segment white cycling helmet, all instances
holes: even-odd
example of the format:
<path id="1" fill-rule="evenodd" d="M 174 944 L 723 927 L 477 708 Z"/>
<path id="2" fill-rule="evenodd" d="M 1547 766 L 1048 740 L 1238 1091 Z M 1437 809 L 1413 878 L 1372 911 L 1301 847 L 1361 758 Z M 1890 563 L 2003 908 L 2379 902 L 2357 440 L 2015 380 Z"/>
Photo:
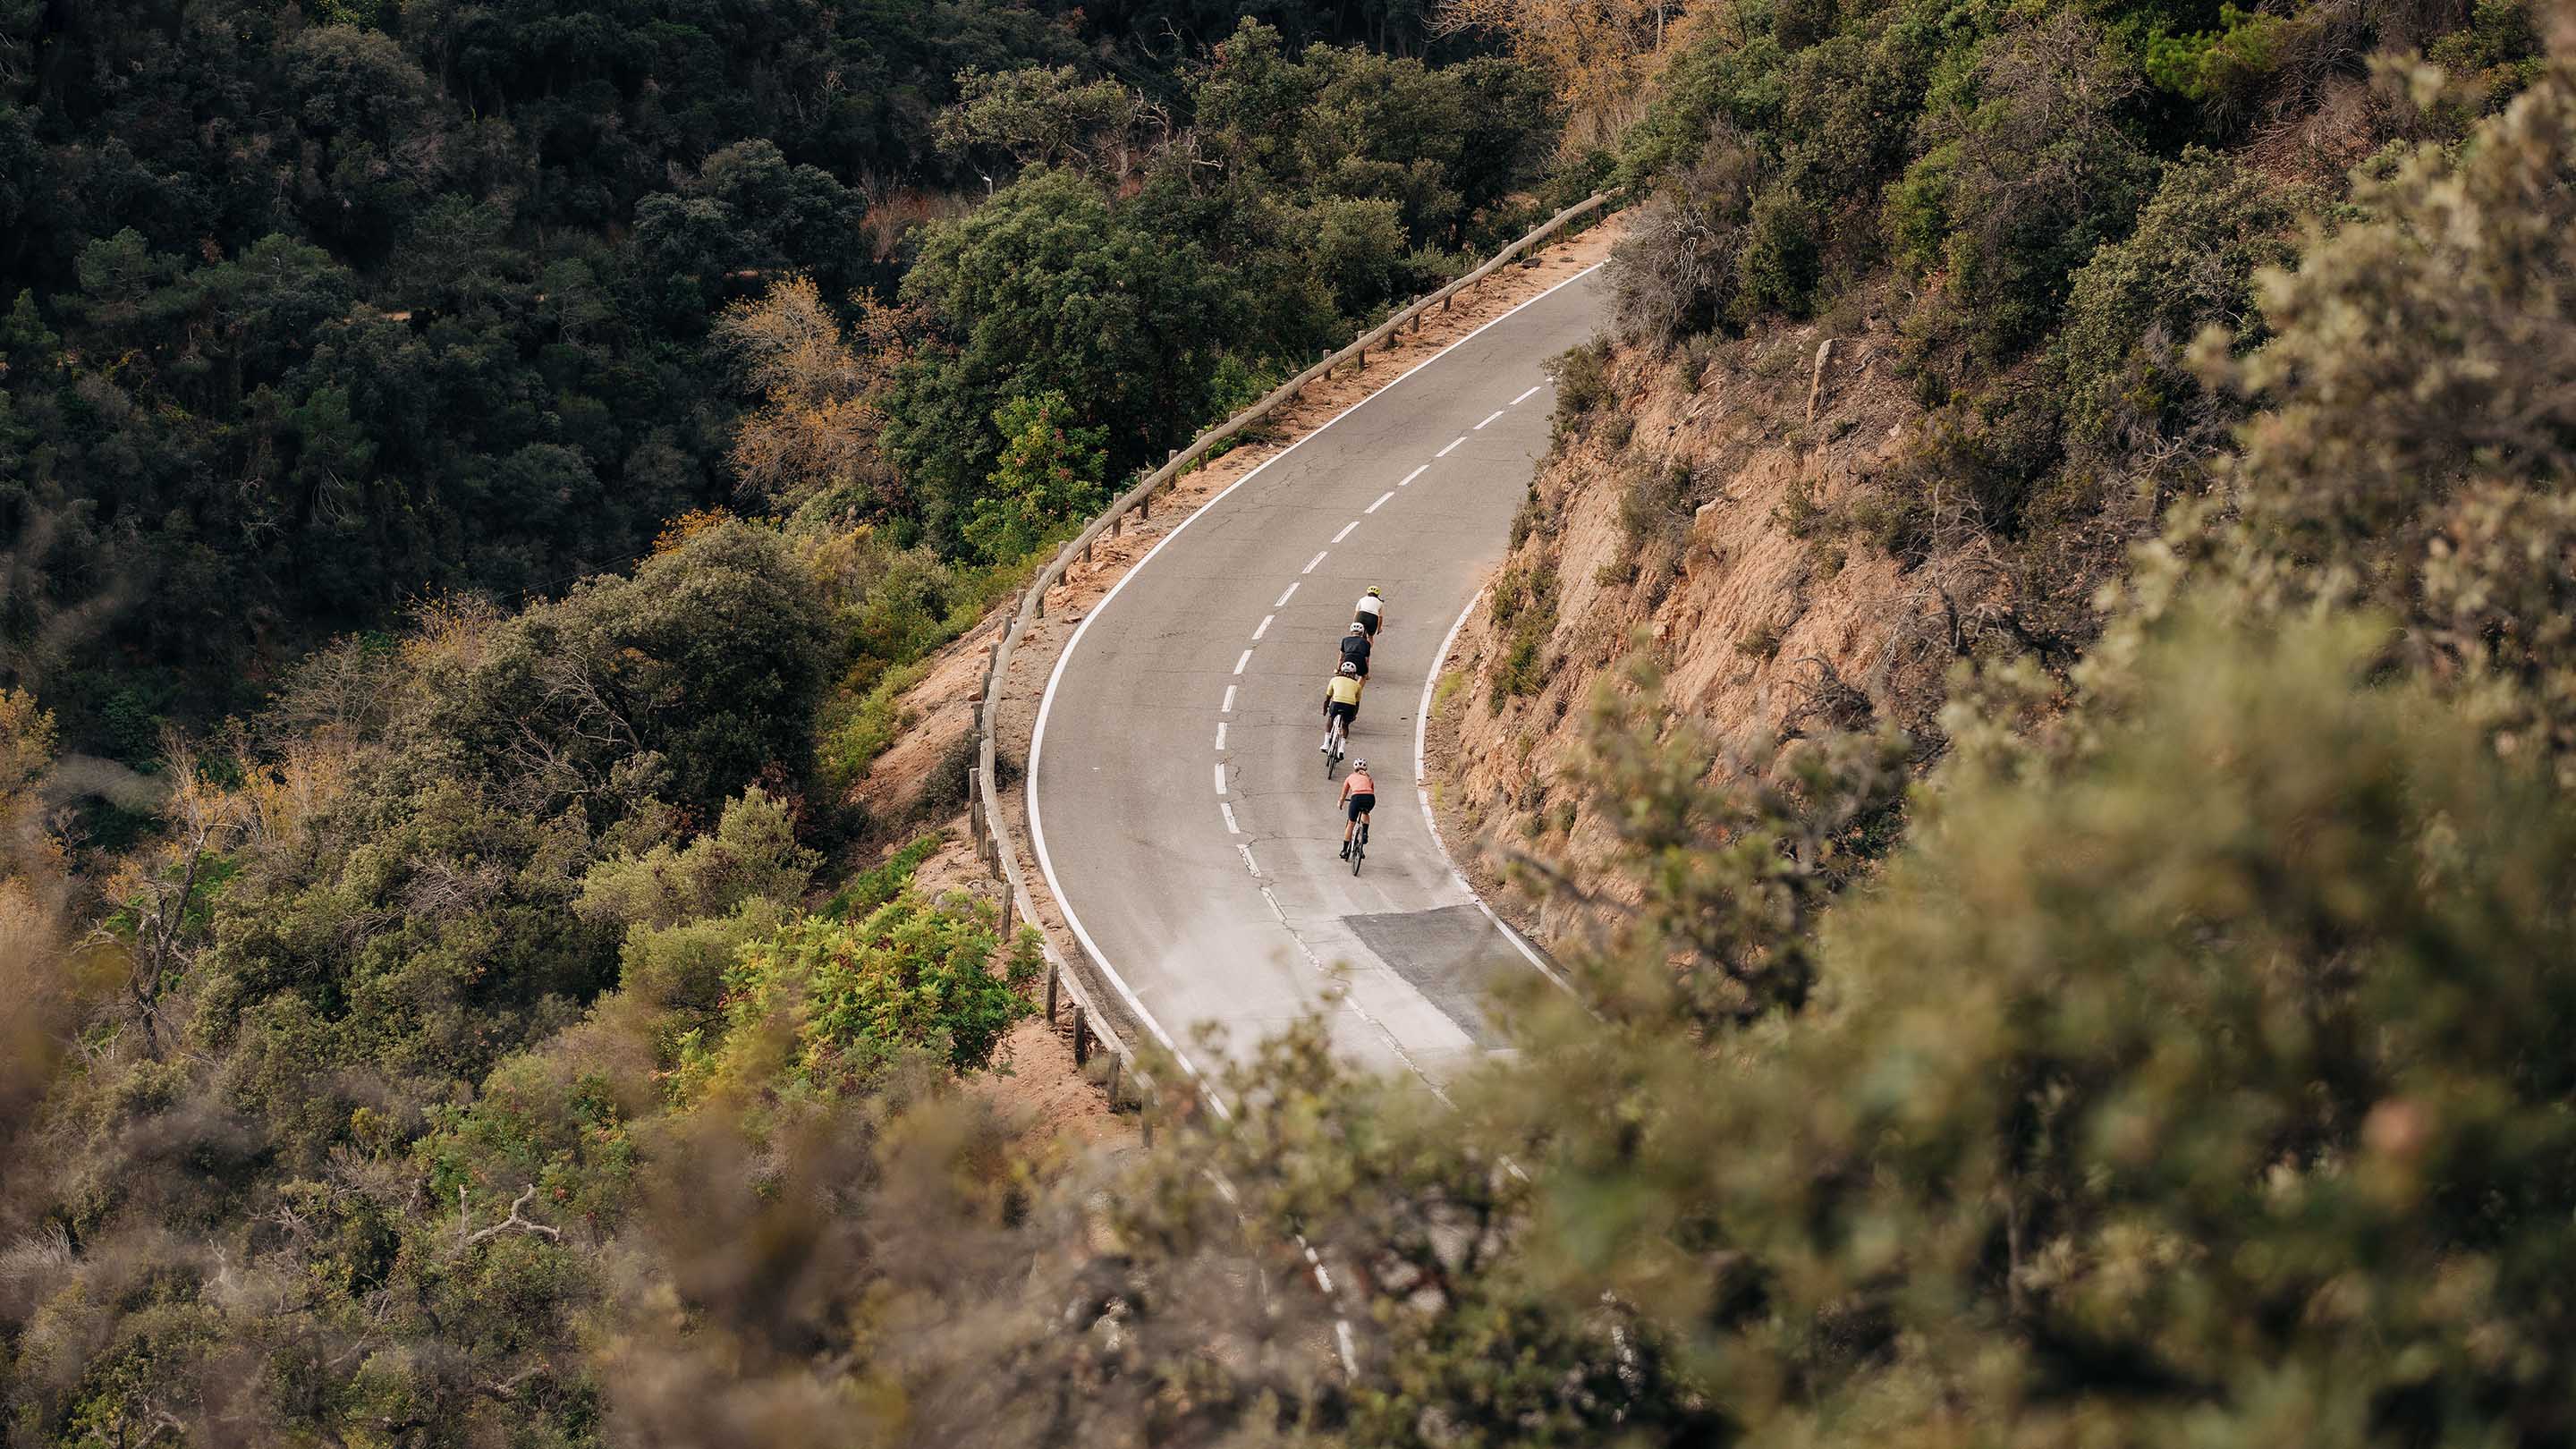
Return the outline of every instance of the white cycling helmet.
<path id="1" fill-rule="evenodd" d="M 1365 633 L 1365 625 L 1355 621 L 1350 624 L 1347 632 L 1355 634 Z"/>
<path id="2" fill-rule="evenodd" d="M 1339 667 L 1339 673 L 1346 676 L 1356 676 L 1358 671 L 1355 662 L 1345 660 Z"/>

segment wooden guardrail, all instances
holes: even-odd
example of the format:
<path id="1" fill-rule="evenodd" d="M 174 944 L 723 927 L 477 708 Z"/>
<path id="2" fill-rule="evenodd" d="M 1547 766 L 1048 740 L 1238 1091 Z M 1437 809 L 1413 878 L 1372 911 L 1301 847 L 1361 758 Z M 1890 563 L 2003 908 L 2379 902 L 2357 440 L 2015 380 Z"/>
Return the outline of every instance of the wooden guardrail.
<path id="1" fill-rule="evenodd" d="M 1088 559 L 1099 537 L 1122 526 L 1129 515 L 1148 518 L 1153 497 L 1218 447 L 1255 425 L 1343 365 L 1364 366 L 1369 350 L 1383 347 L 1434 309 L 1449 310 L 1459 295 L 1610 200 L 1606 191 L 1559 212 L 1466 275 L 1407 306 L 1348 346 L 1324 358 L 1173 453 L 1063 547 L 1020 595 L 1004 633 L 989 649 L 976 715 L 977 755 L 969 779 L 970 820 L 977 850 L 1006 884 L 1003 925 L 1006 938 L 1018 922 L 1039 923 L 1035 905 L 1000 806 L 996 780 L 998 711 L 1012 651 L 1028 626 L 1044 615 L 1045 597 L 1077 559 Z M 1046 1010 L 1052 1022 L 1063 1004 L 1071 1005 L 1075 1061 L 1086 1066 L 1094 1049 L 1109 1053 L 1106 1087 L 1114 1107 L 1154 1100 L 1158 1085 L 1138 1066 L 1136 1045 L 1100 1007 L 1093 982 L 1105 983 L 1134 1018 L 1179 1062 L 1178 1049 L 1112 966 L 1075 942 L 1084 969 L 1077 969 L 1041 926 L 1046 967 Z"/>

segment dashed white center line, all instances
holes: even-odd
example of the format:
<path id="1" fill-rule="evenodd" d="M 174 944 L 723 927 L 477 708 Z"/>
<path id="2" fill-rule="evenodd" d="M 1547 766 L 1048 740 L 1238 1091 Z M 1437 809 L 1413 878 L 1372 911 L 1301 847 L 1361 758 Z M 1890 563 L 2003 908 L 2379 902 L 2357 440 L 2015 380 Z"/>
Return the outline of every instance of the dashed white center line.
<path id="1" fill-rule="evenodd" d="M 1234 817 L 1230 804 L 1221 802 L 1221 811 L 1230 835 L 1242 833 Z"/>
<path id="2" fill-rule="evenodd" d="M 1299 587 L 1299 582 L 1292 582 L 1274 604 L 1274 609 L 1283 608 Z"/>
<path id="3" fill-rule="evenodd" d="M 1512 405 L 1517 405 L 1539 392 L 1545 387 L 1544 383 L 1535 385 L 1512 400 Z"/>
<path id="4" fill-rule="evenodd" d="M 1301 570 L 1301 574 L 1311 574 L 1314 570 L 1325 559 L 1329 550 L 1320 552 Z"/>
<path id="5" fill-rule="evenodd" d="M 1237 849 L 1241 854 L 1246 864 L 1248 872 L 1257 878 L 1259 874 L 1259 870 L 1248 844 L 1238 844 Z"/>
<path id="6" fill-rule="evenodd" d="M 1275 614 L 1265 616 L 1251 638 L 1256 642 L 1260 641 L 1266 633 L 1267 629 L 1275 618 Z"/>
<path id="7" fill-rule="evenodd" d="M 1227 728 L 1227 723 L 1221 720 L 1216 729 L 1215 748 L 1221 751 L 1226 747 L 1225 743 Z"/>
<path id="8" fill-rule="evenodd" d="M 1504 416 L 1504 410 L 1497 410 L 1475 426 L 1475 430 L 1481 430 L 1492 422 Z"/>
<path id="9" fill-rule="evenodd" d="M 1381 496 L 1364 511 L 1367 513 L 1372 514 L 1395 496 L 1394 491 L 1390 490 Z"/>
<path id="10" fill-rule="evenodd" d="M 1220 763 L 1213 766 L 1214 787 L 1217 794 L 1223 797 L 1227 792 L 1224 765 Z"/>
<path id="11" fill-rule="evenodd" d="M 1400 488 L 1408 485 L 1428 470 L 1429 464 L 1424 464 L 1417 467 L 1396 485 Z"/>
<path id="12" fill-rule="evenodd" d="M 1253 651 L 1248 648 L 1242 652 L 1234 669 L 1233 673 L 1239 676 L 1244 672 L 1252 655 Z"/>
<path id="13" fill-rule="evenodd" d="M 1445 457 L 1466 441 L 1466 437 L 1462 435 L 1435 454 L 1435 459 Z"/>
<path id="14" fill-rule="evenodd" d="M 1331 542 L 1337 544 L 1345 539 L 1359 524 L 1359 520 L 1353 520 L 1334 536 Z"/>
<path id="15" fill-rule="evenodd" d="M 1221 707 L 1221 713 L 1230 713 L 1233 709 L 1237 690 L 1237 686 L 1229 685 L 1226 690 Z"/>

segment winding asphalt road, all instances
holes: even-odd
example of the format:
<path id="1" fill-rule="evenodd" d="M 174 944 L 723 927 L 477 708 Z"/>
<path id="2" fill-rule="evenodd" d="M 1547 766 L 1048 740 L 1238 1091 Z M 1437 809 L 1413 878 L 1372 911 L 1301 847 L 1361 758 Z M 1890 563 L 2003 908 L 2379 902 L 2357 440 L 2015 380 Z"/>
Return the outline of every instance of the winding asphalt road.
<path id="1" fill-rule="evenodd" d="M 1510 521 L 1548 444 L 1552 393 L 1542 364 L 1594 332 L 1602 304 L 1595 270 L 1521 305 L 1364 401 L 1220 494 L 1140 561 L 1082 623 L 1058 661 L 1039 712 L 1029 774 L 1029 815 L 1039 860 L 1074 930 L 1190 1059 L 1192 1031 L 1213 1022 L 1238 1054 L 1308 1010 L 1324 1010 L 1338 1051 L 1365 1067 L 1414 1070 L 1436 1085 L 1503 1041 L 1482 1006 L 1497 976 L 1547 968 L 1472 895 L 1434 839 L 1418 784 L 1419 723 L 1435 663 L 1507 541 Z M 1352 744 L 1380 785 L 1369 851 L 1358 877 L 1336 856 L 1342 826 L 1320 757 L 1321 695 L 1358 596 L 1376 584 L 1389 603 Z"/>

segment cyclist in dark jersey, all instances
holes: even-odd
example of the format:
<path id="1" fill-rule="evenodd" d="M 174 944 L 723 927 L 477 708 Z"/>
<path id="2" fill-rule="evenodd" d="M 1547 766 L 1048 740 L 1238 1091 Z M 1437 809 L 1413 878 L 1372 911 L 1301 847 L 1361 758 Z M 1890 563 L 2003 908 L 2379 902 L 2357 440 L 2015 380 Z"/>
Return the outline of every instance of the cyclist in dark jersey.
<path id="1" fill-rule="evenodd" d="M 1368 673 L 1372 642 L 1363 625 L 1354 621 L 1340 642 L 1341 661 L 1355 666 L 1360 677 L 1365 678 Z"/>

